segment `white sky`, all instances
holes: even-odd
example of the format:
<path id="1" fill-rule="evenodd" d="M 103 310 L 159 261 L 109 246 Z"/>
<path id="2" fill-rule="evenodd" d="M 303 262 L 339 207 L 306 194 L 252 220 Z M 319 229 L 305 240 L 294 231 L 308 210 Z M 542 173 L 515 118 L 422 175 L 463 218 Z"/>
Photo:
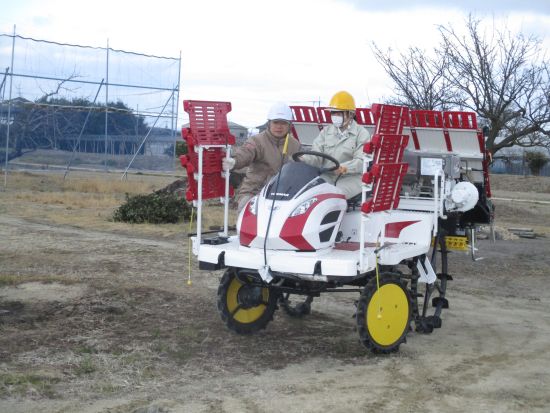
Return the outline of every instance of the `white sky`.
<path id="1" fill-rule="evenodd" d="M 116 0 L 87 2 L 60 0 L 0 0 L 0 33 L 11 34 L 15 23 L 18 35 L 59 42 L 104 47 L 109 38 L 109 46 L 115 49 L 172 57 L 182 56 L 180 100 L 187 99 L 231 101 L 233 109 L 228 119 L 249 127 L 263 123 L 270 105 L 280 100 L 293 104 L 311 105 L 314 100 L 326 105 L 333 94 L 342 89 L 351 92 L 359 106 L 368 106 L 391 95 L 391 82 L 372 55 L 370 43 L 403 51 L 412 45 L 431 50 L 439 38 L 435 25 L 451 23 L 457 29 L 462 28 L 468 13 L 501 24 L 505 19 L 510 30 L 536 35 L 545 39 L 546 48 L 550 51 L 550 0 L 534 1 L 416 1 L 394 0 L 381 5 L 379 1 L 345 0 L 278 0 L 272 1 L 250 0 L 183 0 L 175 1 L 159 0 L 142 5 L 137 1 Z"/>

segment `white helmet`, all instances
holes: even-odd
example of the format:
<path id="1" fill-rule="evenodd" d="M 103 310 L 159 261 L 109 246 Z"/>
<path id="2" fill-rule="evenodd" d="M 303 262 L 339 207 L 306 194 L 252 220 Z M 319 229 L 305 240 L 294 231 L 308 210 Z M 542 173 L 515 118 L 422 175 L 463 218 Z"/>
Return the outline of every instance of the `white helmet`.
<path id="1" fill-rule="evenodd" d="M 292 122 L 293 118 L 291 109 L 286 103 L 282 102 L 277 102 L 270 108 L 267 119 L 270 121 L 273 120 L 283 120 L 288 122 Z"/>

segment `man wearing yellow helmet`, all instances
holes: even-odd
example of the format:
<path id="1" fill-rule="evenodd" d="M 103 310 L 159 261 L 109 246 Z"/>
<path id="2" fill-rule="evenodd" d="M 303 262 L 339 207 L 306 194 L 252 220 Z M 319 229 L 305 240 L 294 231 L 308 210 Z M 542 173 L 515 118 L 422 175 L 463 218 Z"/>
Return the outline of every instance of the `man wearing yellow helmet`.
<path id="1" fill-rule="evenodd" d="M 368 131 L 354 120 L 356 105 L 353 97 L 347 91 L 340 91 L 335 94 L 330 101 L 329 108 L 333 125 L 326 125 L 313 142 L 311 150 L 327 154 L 340 161 L 340 168 L 335 171 L 325 173 L 321 176 L 327 181 L 342 189 L 348 199 L 361 193 L 361 179 L 363 160 L 363 145 L 371 139 Z M 332 163 L 319 157 L 304 154 L 302 161 L 317 167 L 330 167 Z"/>

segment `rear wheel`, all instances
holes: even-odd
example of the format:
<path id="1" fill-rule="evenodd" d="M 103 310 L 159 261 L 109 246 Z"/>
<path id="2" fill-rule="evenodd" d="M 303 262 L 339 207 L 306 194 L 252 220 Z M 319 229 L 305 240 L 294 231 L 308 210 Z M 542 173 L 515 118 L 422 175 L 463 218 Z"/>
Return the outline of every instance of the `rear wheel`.
<path id="1" fill-rule="evenodd" d="M 260 286 L 252 277 L 247 276 L 237 277 L 236 270 L 232 268 L 225 271 L 218 288 L 218 295 L 217 306 L 221 317 L 229 329 L 241 334 L 250 334 L 265 328 L 268 323 L 273 319 L 273 314 L 277 306 L 278 293 L 276 294 L 267 287 Z"/>
<path id="2" fill-rule="evenodd" d="M 392 274 L 382 274 L 377 285 L 376 278 L 370 280 L 362 293 L 357 306 L 356 320 L 361 343 L 372 351 L 386 353 L 398 350 L 401 343 L 405 342 L 405 337 L 409 330 L 411 319 L 411 305 L 408 291 L 397 276 Z"/>

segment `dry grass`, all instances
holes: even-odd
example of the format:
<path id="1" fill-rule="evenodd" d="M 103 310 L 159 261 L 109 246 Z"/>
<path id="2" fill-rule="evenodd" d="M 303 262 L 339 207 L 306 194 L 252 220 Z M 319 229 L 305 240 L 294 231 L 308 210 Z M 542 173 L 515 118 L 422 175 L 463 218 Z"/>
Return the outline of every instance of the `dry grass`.
<path id="1" fill-rule="evenodd" d="M 109 208 L 119 205 L 121 197 L 116 194 L 98 193 L 88 194 L 90 193 L 66 192 L 23 192 L 15 195 L 15 198 L 20 201 L 38 203 L 45 205 L 64 205 L 71 208 Z"/>
<path id="2" fill-rule="evenodd" d="M 8 177 L 8 191 L 22 191 L 26 190 L 44 192 L 68 192 L 89 193 L 106 194 L 127 193 L 131 194 L 146 193 L 159 189 L 176 179 L 175 177 L 167 175 L 163 176 L 143 175 L 128 175 L 128 179 L 120 180 L 120 174 L 116 174 L 96 172 L 91 173 L 71 172 L 64 181 L 62 172 L 51 172 L 47 173 L 41 172 L 32 173 L 28 172 L 11 172 Z"/>
<path id="3" fill-rule="evenodd" d="M 152 182 L 139 181 L 135 180 L 130 181 L 124 180 L 108 180 L 96 178 L 94 179 L 88 179 L 84 180 L 80 179 L 67 181 L 64 186 L 64 191 L 69 191 L 86 193 L 105 194 L 127 193 L 132 194 L 147 193 L 159 188 Z"/>
<path id="4" fill-rule="evenodd" d="M 0 286 L 22 290 L 27 294 L 4 301 L 0 341 L 0 406 L 18 398 L 23 411 L 70 411 L 97 410 L 118 412 L 162 410 L 145 407 L 156 398 L 181 399 L 190 395 L 205 407 L 200 411 L 222 411 L 212 403 L 230 393 L 242 383 L 266 372 L 306 383 L 312 376 L 302 371 L 318 371 L 320 391 L 342 379 L 341 366 L 366 365 L 389 383 L 403 369 L 413 369 L 425 343 L 436 343 L 433 361 L 448 360 L 449 347 L 438 346 L 437 340 L 447 340 L 459 349 L 463 347 L 465 356 L 456 362 L 471 365 L 469 336 L 487 338 L 476 320 L 465 323 L 464 333 L 458 336 L 442 330 L 439 336 L 427 337 L 413 335 L 403 354 L 380 358 L 368 356 L 358 342 L 351 315 L 354 309 L 351 294 L 336 295 L 331 299 L 316 299 L 312 316 L 306 319 L 292 319 L 279 312 L 267 329 L 256 335 L 243 337 L 226 330 L 215 309 L 219 274 L 199 272 L 193 263 L 193 286 L 186 286 L 187 245 L 180 242 L 155 242 L 150 235 L 183 237 L 189 224 L 133 225 L 108 221 L 114 207 L 109 200 L 123 200 L 125 188 L 116 186 L 120 176 L 109 174 L 70 178 L 73 186 L 60 184 L 59 177 L 36 174 L 24 174 L 11 180 L 8 191 L 0 193 L 0 216 L 9 211 L 3 233 L 10 241 L 0 251 Z M 519 304 L 517 275 L 528 275 L 523 283 L 546 271 L 546 263 L 539 255 L 548 249 L 546 239 L 527 244 L 520 240 L 514 248 L 520 248 L 525 258 L 511 246 L 481 262 L 475 271 L 469 257 L 453 256 L 454 266 L 461 268 L 457 296 L 473 289 L 468 280 L 481 280 L 480 288 L 491 286 L 483 294 L 495 295 L 496 305 L 506 300 Z M 170 183 L 174 177 L 131 176 L 129 181 L 146 193 Z M 220 223 L 223 209 L 212 202 L 205 212 L 206 225 Z M 77 284 L 63 289 L 18 285 L 27 281 Z M 511 219 L 525 219 L 520 210 L 498 207 Z M 536 303 L 530 301 L 517 309 L 530 315 Z M 307 400 L 295 400 L 297 410 L 308 410 Z M 85 227 L 85 231 L 69 229 L 58 224 Z M 494 368 L 500 368 L 502 359 L 495 354 Z M 503 337 L 516 322 L 503 325 Z M 275 397 L 291 387 L 273 390 Z M 457 386 L 471 382 L 467 374 Z M 537 284 L 526 284 L 525 288 L 537 290 Z M 530 219 L 535 219 L 541 211 L 535 210 Z M 289 372 L 282 369 L 288 366 L 298 366 Z M 486 280 L 497 279 L 494 287 Z M 48 192 L 30 188 L 49 188 Z M 232 410 L 246 409 L 240 404 Z M 191 411 L 187 405 L 179 410 Z M 523 331 L 509 337 L 522 336 Z"/>
<path id="5" fill-rule="evenodd" d="M 0 274 L 0 287 L 10 286 L 14 286 L 26 283 L 33 282 L 38 282 L 47 284 L 52 283 L 57 283 L 67 285 L 78 283 L 78 281 L 70 279 L 65 277 L 53 275 L 26 275 L 16 274 L 18 275 L 10 274 Z"/>
<path id="6" fill-rule="evenodd" d="M 56 396 L 55 392 L 53 388 L 55 384 L 60 381 L 60 377 L 53 377 L 47 374 L 33 373 L 24 373 L 0 372 L 0 397 L 12 396 L 10 397 L 52 398 Z"/>
<path id="7" fill-rule="evenodd" d="M 530 192 L 545 193 L 550 194 L 550 177 L 544 176 L 523 176 L 500 174 L 494 174 L 490 176 L 491 190 L 496 191 Z"/>
<path id="8" fill-rule="evenodd" d="M 62 172 L 50 172 L 39 171 L 33 172 L 11 172 L 8 177 L 7 191 L 0 191 L 0 213 L 5 213 L 17 217 L 98 230 L 110 230 L 126 232 L 137 232 L 163 238 L 181 235 L 189 231 L 189 224 L 129 224 L 112 222 L 112 216 L 115 209 L 125 202 L 125 194 L 149 194 L 168 185 L 179 178 L 175 176 L 165 175 L 128 175 L 127 180 L 121 180 L 121 175 L 107 172 L 71 172 L 64 181 Z M 203 218 L 203 231 L 212 226 L 219 226 L 223 224 L 223 209 L 220 204 L 214 201 L 205 202 Z M 236 211 L 230 211 L 230 225 L 236 221 Z M 196 226 L 192 225 L 191 232 L 196 232 Z"/>

